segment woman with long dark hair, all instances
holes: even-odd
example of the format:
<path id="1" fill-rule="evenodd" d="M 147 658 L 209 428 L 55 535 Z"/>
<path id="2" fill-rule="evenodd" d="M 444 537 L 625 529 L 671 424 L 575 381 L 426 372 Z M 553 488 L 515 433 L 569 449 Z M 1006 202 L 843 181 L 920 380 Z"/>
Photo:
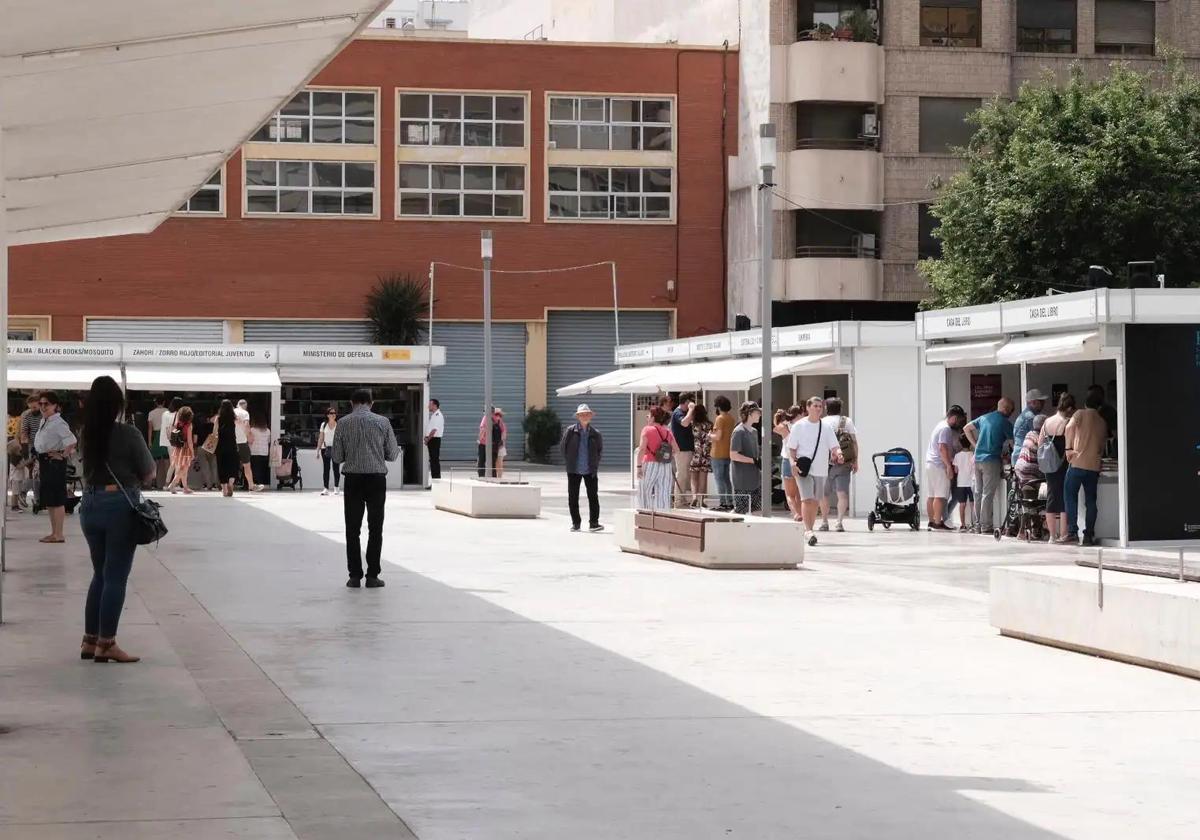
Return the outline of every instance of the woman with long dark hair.
<path id="1" fill-rule="evenodd" d="M 126 586 L 137 545 L 134 532 L 134 513 L 131 506 L 132 495 L 156 474 L 156 465 L 144 439 L 136 427 L 119 421 L 125 406 L 124 394 L 109 375 L 94 379 L 83 408 L 82 449 L 84 495 L 80 511 L 81 529 L 88 544 L 94 572 L 85 603 L 85 633 L 81 646 L 81 658 L 104 662 L 133 663 L 140 659 L 127 653 L 116 644 L 116 633 L 125 598 Z"/>
<path id="2" fill-rule="evenodd" d="M 226 399 L 221 402 L 217 417 L 217 446 L 216 451 L 218 474 L 223 496 L 232 497 L 234 483 L 242 468 L 236 436 L 236 417 L 231 400 Z"/>
<path id="3" fill-rule="evenodd" d="M 193 436 L 194 411 L 190 406 L 182 406 L 177 412 L 171 433 L 172 463 L 174 474 L 166 489 L 174 495 L 176 484 L 182 489 L 185 495 L 193 492 L 188 485 L 192 465 L 195 455 Z"/>

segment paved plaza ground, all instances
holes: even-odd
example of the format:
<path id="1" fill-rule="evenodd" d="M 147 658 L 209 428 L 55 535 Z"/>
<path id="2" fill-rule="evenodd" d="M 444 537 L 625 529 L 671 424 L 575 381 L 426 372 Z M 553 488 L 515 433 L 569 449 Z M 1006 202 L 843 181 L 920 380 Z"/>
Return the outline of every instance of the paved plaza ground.
<path id="1" fill-rule="evenodd" d="M 10 519 L 4 626 L 0 627 L 0 834 L 4 840 L 218 840 L 369 840 L 418 837 L 422 840 L 892 840 L 1051 840 L 1055 838 L 1196 838 L 1200 814 L 1200 681 L 999 637 L 987 622 L 987 572 L 992 565 L 1067 562 L 1073 551 L 902 529 L 827 535 L 798 571 L 712 572 L 619 553 L 610 534 L 568 534 L 564 486 L 555 473 L 536 473 L 545 490 L 546 514 L 538 521 L 475 521 L 432 510 L 427 492 L 393 493 L 388 502 L 383 590 L 346 590 L 340 502 L 313 492 L 167 498 L 163 509 L 172 533 L 156 551 L 139 550 L 120 639 L 145 660 L 134 666 L 98 665 L 77 660 L 83 594 L 91 570 L 73 517 L 65 546 L 40 546 L 45 517 Z M 613 473 L 602 481 L 606 509 L 628 505 L 628 476 Z"/>

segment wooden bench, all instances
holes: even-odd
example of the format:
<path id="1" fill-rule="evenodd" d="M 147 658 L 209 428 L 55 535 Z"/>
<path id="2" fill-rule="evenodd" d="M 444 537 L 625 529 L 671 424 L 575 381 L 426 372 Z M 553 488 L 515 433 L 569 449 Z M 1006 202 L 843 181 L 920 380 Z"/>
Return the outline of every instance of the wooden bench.
<path id="1" fill-rule="evenodd" d="M 614 530 L 619 547 L 624 551 L 708 569 L 794 569 L 803 562 L 803 526 L 789 519 L 723 514 L 718 512 L 680 510 L 660 511 L 624 509 L 614 512 Z"/>

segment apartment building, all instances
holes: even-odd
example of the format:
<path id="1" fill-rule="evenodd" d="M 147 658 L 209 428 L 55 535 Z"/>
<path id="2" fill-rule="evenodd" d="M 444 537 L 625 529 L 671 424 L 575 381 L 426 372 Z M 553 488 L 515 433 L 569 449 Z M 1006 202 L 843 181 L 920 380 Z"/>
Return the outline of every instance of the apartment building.
<path id="1" fill-rule="evenodd" d="M 379 277 L 398 273 L 424 279 L 437 261 L 433 342 L 446 348 L 447 365 L 432 370 L 431 392 L 440 399 L 449 425 L 445 457 L 471 457 L 481 410 L 482 302 L 480 231 L 494 231 L 495 395 L 517 431 L 527 407 L 551 405 L 569 419 L 577 403 L 555 397 L 556 388 L 610 370 L 618 326 L 623 344 L 719 330 L 724 324 L 724 150 L 735 141 L 736 55 L 721 49 L 682 50 L 666 45 L 612 46 L 466 40 L 378 28 L 360 36 L 276 113 L 154 234 L 11 248 L 10 338 L 40 341 L 316 344 L 371 344 L 364 301 Z M 594 407 L 615 441 L 630 428 L 628 399 L 603 397 Z M 284 411 L 322 411 L 316 399 L 284 386 Z M 515 458 L 522 454 L 519 432 L 508 445 Z"/>
<path id="2" fill-rule="evenodd" d="M 1062 78 L 1076 61 L 1091 75 L 1103 74 L 1117 58 L 1139 67 L 1154 61 L 1155 52 L 1167 46 L 1190 56 L 1200 55 L 1200 3 L 1195 0 L 707 0 L 697 3 L 680 0 L 606 0 L 572 16 L 570 3 L 547 0 L 478 0 L 472 35 L 497 34 L 505 24 L 523 31 L 546 20 L 546 37 L 613 39 L 737 45 L 739 55 L 738 146 L 729 166 L 729 316 L 742 311 L 757 319 L 759 294 L 757 190 L 761 162 L 757 128 L 770 120 L 778 132 L 773 269 L 776 324 L 856 318 L 908 317 L 928 288 L 916 270 L 917 259 L 939 253 L 928 205 L 935 195 L 929 184 L 959 170 L 951 150 L 971 137 L 966 115 L 994 96 L 1012 96 L 1022 83 L 1049 73 Z"/>

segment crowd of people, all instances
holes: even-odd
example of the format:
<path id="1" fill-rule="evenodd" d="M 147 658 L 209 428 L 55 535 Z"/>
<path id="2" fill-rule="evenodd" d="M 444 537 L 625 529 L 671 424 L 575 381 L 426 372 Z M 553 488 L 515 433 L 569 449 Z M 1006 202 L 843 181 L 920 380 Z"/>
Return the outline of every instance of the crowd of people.
<path id="1" fill-rule="evenodd" d="M 147 415 L 145 436 L 157 468 L 148 488 L 193 494 L 193 482 L 203 491 L 221 491 L 224 496 L 232 496 L 239 483 L 248 491 L 261 492 L 271 483 L 270 470 L 272 435 L 268 416 L 256 408 L 252 414 L 247 400 L 222 400 L 213 414 L 206 417 L 199 415 L 178 396 L 168 402 L 165 396 L 157 396 L 154 408 Z"/>
<path id="2" fill-rule="evenodd" d="M 959 405 L 951 406 L 943 420 L 934 428 L 925 457 L 925 490 L 930 531 L 949 531 L 953 507 L 959 507 L 959 531 L 990 535 L 997 530 L 996 505 L 1008 474 L 1014 493 L 1044 484 L 1044 520 L 1046 539 L 1056 544 L 1095 545 L 1098 514 L 1097 491 L 1104 455 L 1113 447 L 1117 432 L 1116 410 L 1106 402 L 1104 388 L 1096 384 L 1089 388 L 1082 409 L 1073 394 L 1061 393 L 1053 406 L 1048 396 L 1036 388 L 1027 392 L 1024 407 L 1018 414 L 1013 400 L 1002 396 L 995 410 L 968 421 L 967 412 Z M 1081 491 L 1084 505 L 1084 527 L 1081 534 L 1078 526 Z"/>

